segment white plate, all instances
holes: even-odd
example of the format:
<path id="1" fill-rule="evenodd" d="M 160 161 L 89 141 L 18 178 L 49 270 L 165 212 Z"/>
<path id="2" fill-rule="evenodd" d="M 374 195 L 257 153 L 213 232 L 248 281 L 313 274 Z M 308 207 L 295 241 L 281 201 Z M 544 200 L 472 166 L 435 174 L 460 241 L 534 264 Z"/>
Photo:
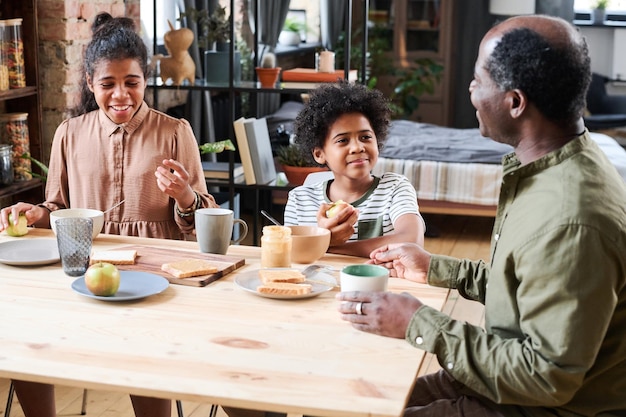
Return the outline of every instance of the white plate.
<path id="1" fill-rule="evenodd" d="M 91 293 L 86 287 L 84 277 L 77 278 L 72 284 L 72 289 L 79 294 L 95 299 L 107 301 L 125 301 L 138 299 L 157 294 L 165 290 L 169 286 L 169 282 L 165 277 L 150 273 L 134 271 L 120 271 L 121 280 L 119 288 L 115 295 L 111 296 L 97 296 Z"/>
<path id="2" fill-rule="evenodd" d="M 0 263 L 19 266 L 30 265 L 45 265 L 58 262 L 60 258 L 56 239 L 18 239 L 0 243 Z"/>
<path id="3" fill-rule="evenodd" d="M 332 289 L 336 284 L 336 280 L 332 275 L 322 272 L 317 272 L 312 276 L 307 277 L 313 280 L 328 282 L 328 286 L 315 282 L 317 283 L 310 282 L 312 289 L 310 293 L 297 295 L 286 295 L 261 293 L 257 291 L 257 287 L 262 284 L 257 270 L 253 270 L 238 274 L 235 278 L 234 283 L 242 289 L 262 297 L 276 299 L 303 299 L 317 296 Z"/>

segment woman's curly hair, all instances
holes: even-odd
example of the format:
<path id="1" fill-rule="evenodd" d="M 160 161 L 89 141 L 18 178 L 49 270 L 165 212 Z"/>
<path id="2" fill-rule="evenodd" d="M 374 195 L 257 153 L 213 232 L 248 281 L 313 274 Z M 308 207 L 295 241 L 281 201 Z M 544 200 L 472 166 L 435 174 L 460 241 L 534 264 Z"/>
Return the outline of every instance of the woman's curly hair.
<path id="1" fill-rule="evenodd" d="M 111 61 L 129 59 L 137 60 L 146 78 L 148 77 L 149 69 L 147 54 L 147 49 L 141 37 L 135 31 L 134 21 L 126 17 L 113 17 L 104 11 L 96 16 L 92 25 L 92 38 L 84 53 L 83 72 L 93 78 L 95 68 L 101 61 Z M 69 116 L 77 116 L 98 109 L 94 94 L 89 90 L 85 76 L 81 81 L 81 93 L 79 105 L 69 110 Z"/>
<path id="2" fill-rule="evenodd" d="M 379 150 L 384 146 L 389 128 L 391 112 L 387 100 L 379 90 L 370 89 L 363 85 L 342 80 L 335 83 L 324 84 L 311 92 L 309 101 L 299 113 L 294 123 L 295 143 L 300 148 L 307 159 L 314 164 L 313 152 L 316 147 L 323 148 L 330 126 L 342 115 L 350 113 L 359 113 L 364 115 L 369 121 L 376 136 Z"/>

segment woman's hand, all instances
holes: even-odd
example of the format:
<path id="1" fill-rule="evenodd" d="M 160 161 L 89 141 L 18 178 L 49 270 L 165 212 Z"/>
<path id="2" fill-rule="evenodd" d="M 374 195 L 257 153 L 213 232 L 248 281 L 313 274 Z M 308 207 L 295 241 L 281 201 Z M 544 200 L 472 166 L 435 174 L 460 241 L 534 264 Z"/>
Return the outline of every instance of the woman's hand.
<path id="1" fill-rule="evenodd" d="M 9 222 L 8 218 L 10 213 L 13 219 L 17 219 L 22 212 L 27 220 L 27 224 L 31 225 L 47 215 L 49 215 L 49 211 L 47 209 L 29 203 L 19 202 L 14 205 L 3 208 L 0 212 L 0 233 L 9 227 Z"/>
<path id="2" fill-rule="evenodd" d="M 317 220 L 318 226 L 330 230 L 331 236 L 330 247 L 344 244 L 354 233 L 354 226 L 358 220 L 358 210 L 352 206 L 348 205 L 337 212 L 337 214 L 331 218 L 326 217 L 326 211 L 333 205 L 331 204 L 322 203 L 317 214 Z"/>
<path id="3" fill-rule="evenodd" d="M 431 255 L 420 246 L 416 244 L 406 243 L 392 244 L 383 246 L 374 250 L 370 255 L 371 262 L 377 264 L 384 266 L 390 270 L 390 276 L 398 277 L 421 283 L 427 283 L 427 276 Z"/>
<path id="4" fill-rule="evenodd" d="M 164 159 L 161 166 L 158 166 L 155 172 L 159 189 L 174 199 L 179 208 L 184 209 L 192 206 L 195 200 L 195 196 L 193 191 L 189 185 L 190 176 L 184 166 L 174 159 Z"/>

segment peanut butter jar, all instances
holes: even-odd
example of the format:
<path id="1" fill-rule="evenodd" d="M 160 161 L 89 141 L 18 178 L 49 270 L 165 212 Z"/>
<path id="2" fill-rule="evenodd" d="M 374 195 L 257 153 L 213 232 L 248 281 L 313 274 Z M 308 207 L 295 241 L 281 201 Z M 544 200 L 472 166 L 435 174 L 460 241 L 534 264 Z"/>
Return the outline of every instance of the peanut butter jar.
<path id="1" fill-rule="evenodd" d="M 291 254 L 292 244 L 291 229 L 284 226 L 265 226 L 263 229 L 263 234 L 261 238 L 261 267 L 266 268 L 287 268 L 291 267 Z"/>

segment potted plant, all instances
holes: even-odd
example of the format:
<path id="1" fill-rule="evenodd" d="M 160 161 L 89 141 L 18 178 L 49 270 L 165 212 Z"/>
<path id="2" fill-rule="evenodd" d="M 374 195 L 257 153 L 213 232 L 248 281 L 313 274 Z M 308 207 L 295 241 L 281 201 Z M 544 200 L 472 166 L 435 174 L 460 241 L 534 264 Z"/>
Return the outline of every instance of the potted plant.
<path id="1" fill-rule="evenodd" d="M 279 36 L 278 41 L 280 44 L 290 46 L 297 46 L 302 42 L 301 33 L 306 29 L 306 25 L 292 18 L 288 17 L 285 21 L 285 23 Z"/>
<path id="2" fill-rule="evenodd" d="M 194 8 L 187 8 L 185 12 L 180 13 L 179 22 L 186 18 L 196 23 L 198 27 L 198 32 L 197 41 L 200 48 L 207 50 L 227 50 L 230 39 L 230 20 L 226 13 L 226 8 L 219 6 L 209 15 L 207 8 L 198 10 Z"/>
<path id="3" fill-rule="evenodd" d="M 180 14 L 179 21 L 182 21 L 185 17 L 191 21 L 196 22 L 198 30 L 197 41 L 199 47 L 204 50 L 204 70 L 205 80 L 209 83 L 225 83 L 229 81 L 230 43 L 231 28 L 229 15 L 227 16 L 225 7 L 218 6 L 213 12 L 209 14 L 207 9 L 203 9 L 187 8 L 185 12 Z M 241 80 L 241 54 L 236 50 L 233 57 L 234 73 L 234 81 L 237 82 Z"/>
<path id="4" fill-rule="evenodd" d="M 603 24 L 605 19 L 606 11 L 607 6 L 608 8 L 609 0 L 597 0 L 592 7 L 592 12 L 591 16 L 593 24 Z"/>
<path id="5" fill-rule="evenodd" d="M 430 58 L 417 58 L 409 68 L 396 69 L 392 72 L 397 78 L 392 92 L 390 96 L 391 102 L 392 116 L 395 118 L 410 118 L 419 105 L 419 97 L 425 94 L 433 94 L 436 85 L 441 79 L 443 71 L 443 66 Z"/>
<path id="6" fill-rule="evenodd" d="M 267 88 L 272 88 L 276 86 L 281 69 L 281 67 L 276 67 L 276 57 L 274 53 L 270 52 L 266 52 L 263 56 L 260 67 L 256 67 L 256 73 L 262 87 Z"/>
<path id="7" fill-rule="evenodd" d="M 309 158 L 303 153 L 300 147 L 294 144 L 291 144 L 287 146 L 282 146 L 277 149 L 277 159 L 290 184 L 295 185 L 302 185 L 307 176 L 312 172 L 327 171 L 327 167 L 318 164 L 312 160 L 312 156 Z"/>

